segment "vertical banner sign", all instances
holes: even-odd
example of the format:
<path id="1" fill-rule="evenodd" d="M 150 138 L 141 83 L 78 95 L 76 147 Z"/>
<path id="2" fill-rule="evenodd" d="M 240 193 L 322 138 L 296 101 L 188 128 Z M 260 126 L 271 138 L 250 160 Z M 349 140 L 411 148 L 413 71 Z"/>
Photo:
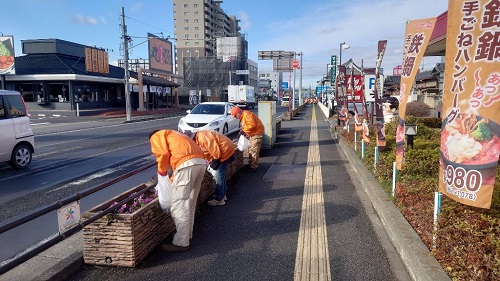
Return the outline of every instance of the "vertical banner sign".
<path id="1" fill-rule="evenodd" d="M 341 108 L 339 114 L 338 112 L 339 120 L 344 122 L 347 121 L 348 115 L 347 107 L 346 86 L 346 67 L 341 65 L 340 67 L 339 65 L 339 73 L 337 79 L 338 83 L 337 87 L 338 93 L 338 104 Z"/>
<path id="2" fill-rule="evenodd" d="M 91 48 L 85 47 L 85 56 L 86 70 L 87 72 L 91 72 L 93 71 L 92 66 L 92 50 Z"/>
<path id="3" fill-rule="evenodd" d="M 92 72 L 98 73 L 99 72 L 98 63 L 98 50 L 96 49 L 92 49 L 92 55 L 91 59 L 92 67 Z"/>
<path id="4" fill-rule="evenodd" d="M 398 115 L 398 123 L 396 135 L 396 166 L 397 170 L 401 170 L 404 164 L 405 138 L 405 127 L 406 105 L 413 84 L 421 61 L 428 44 L 431 35 L 435 26 L 436 18 L 427 18 L 407 22 L 404 46 L 403 61 L 400 89 Z"/>
<path id="5" fill-rule="evenodd" d="M 379 151 L 383 151 L 386 145 L 385 132 L 385 127 L 383 115 L 382 97 L 383 93 L 380 87 L 380 69 L 383 58 L 386 48 L 387 44 L 387 40 L 379 40 L 378 45 L 378 53 L 376 62 L 375 75 L 375 82 L 374 93 L 375 103 L 374 101 L 376 112 L 375 110 L 376 118 L 376 122 L 375 122 L 377 129 L 377 146 Z"/>
<path id="6" fill-rule="evenodd" d="M 353 103 L 354 113 L 354 123 L 355 131 L 358 132 L 362 130 L 362 124 L 361 119 L 357 110 L 356 102 L 361 102 L 361 100 L 360 100 L 363 95 L 362 88 L 362 84 L 361 76 L 355 76 L 354 73 L 354 67 L 351 67 L 351 74 L 349 78 L 350 82 L 350 96 Z M 361 95 L 359 96 L 355 94 L 359 92 Z M 359 99 L 356 98 L 359 97 Z"/>
<path id="7" fill-rule="evenodd" d="M 363 93 L 362 98 L 362 125 L 363 139 L 366 143 L 370 143 L 369 134 L 368 119 L 368 115 L 367 102 L 364 94 L 365 90 L 365 81 L 364 66 L 364 62 L 362 59 L 361 64 L 361 73 L 362 89 Z"/>
<path id="8" fill-rule="evenodd" d="M 330 77 L 330 85 L 332 86 L 332 90 L 334 94 L 335 92 L 335 101 L 338 105 L 338 95 L 335 83 L 335 81 L 337 73 L 337 57 L 336 55 L 332 55 L 331 58 Z"/>
<path id="9" fill-rule="evenodd" d="M 443 102 L 443 117 L 441 139 L 441 148 L 439 178 L 439 191 L 452 199 L 464 204 L 481 208 L 491 208 L 491 203 L 500 151 L 500 143 L 498 135 L 500 131 L 500 65 L 499 40 L 500 36 L 498 3 L 494 1 L 480 0 L 475 1 L 449 0 L 446 46 L 446 57 Z"/>

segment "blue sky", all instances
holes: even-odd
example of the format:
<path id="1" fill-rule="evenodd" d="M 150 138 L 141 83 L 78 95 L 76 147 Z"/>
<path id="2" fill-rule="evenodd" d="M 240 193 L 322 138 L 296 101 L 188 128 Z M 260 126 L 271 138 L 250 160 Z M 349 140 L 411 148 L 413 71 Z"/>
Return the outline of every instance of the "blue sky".
<path id="1" fill-rule="evenodd" d="M 331 55 L 339 55 L 340 42 L 346 42 L 351 48 L 342 51 L 342 62 L 351 58 L 360 66 L 363 59 L 365 67 L 374 67 L 377 53 L 377 41 L 388 40 L 387 50 L 382 63 L 385 75 L 391 75 L 394 67 L 401 64 L 406 21 L 437 16 L 447 10 L 448 0 L 312 0 L 302 1 L 280 0 L 224 0 L 222 6 L 228 15 L 234 15 L 241 20 L 240 25 L 246 34 L 249 47 L 249 58 L 257 62 L 261 71 L 272 71 L 272 61 L 257 60 L 257 51 L 281 50 L 303 52 L 303 86 L 314 86 L 326 71 Z M 174 37 L 172 0 L 6 0 L 2 0 L 2 10 L 10 12 L 2 14 L 3 22 L 0 33 L 14 36 L 16 57 L 22 55 L 21 40 L 55 38 L 108 49 L 110 63 L 115 62 L 123 56 L 120 46 L 121 41 L 120 20 L 121 7 L 124 7 L 129 35 L 133 38 L 133 47 L 129 58 L 147 58 L 146 36 L 148 32 L 160 35 Z M 440 57 L 425 57 L 421 65 L 425 69 L 430 69 L 439 61 Z"/>

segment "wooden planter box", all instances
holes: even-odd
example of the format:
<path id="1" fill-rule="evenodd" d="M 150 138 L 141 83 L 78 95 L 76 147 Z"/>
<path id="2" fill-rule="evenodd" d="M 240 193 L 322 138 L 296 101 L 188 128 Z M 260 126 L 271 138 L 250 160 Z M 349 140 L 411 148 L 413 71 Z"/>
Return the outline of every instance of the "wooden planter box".
<path id="1" fill-rule="evenodd" d="M 88 264 L 121 266 L 134 267 L 140 262 L 171 233 L 175 230 L 175 226 L 170 216 L 163 213 L 159 204 L 158 198 L 157 198 L 142 208 L 131 214 L 123 214 L 111 213 L 101 218 L 83 228 L 83 250 L 84 262 Z M 142 184 L 131 189 L 98 206 L 83 214 L 84 219 L 88 218 L 107 208 L 113 203 L 127 198 L 131 193 L 136 192 L 146 187 L 146 185 Z"/>
<path id="2" fill-rule="evenodd" d="M 124 214 L 110 213 L 83 228 L 83 255 L 85 264 L 132 267 L 136 266 L 156 247 L 170 234 L 175 230 L 175 225 L 171 217 L 162 211 L 157 198 L 132 214 Z M 88 219 L 113 204 L 127 198 L 130 194 L 144 189 L 147 185 L 141 184 L 84 213 L 81 218 Z M 206 171 L 198 199 L 198 204 L 205 202 L 215 191 L 215 182 L 212 175 Z M 243 156 L 241 152 L 237 152 L 236 160 L 229 165 L 225 178 L 230 179 L 243 165 Z M 150 183 L 151 187 L 157 183 Z M 153 187 L 150 192 L 155 192 Z"/>

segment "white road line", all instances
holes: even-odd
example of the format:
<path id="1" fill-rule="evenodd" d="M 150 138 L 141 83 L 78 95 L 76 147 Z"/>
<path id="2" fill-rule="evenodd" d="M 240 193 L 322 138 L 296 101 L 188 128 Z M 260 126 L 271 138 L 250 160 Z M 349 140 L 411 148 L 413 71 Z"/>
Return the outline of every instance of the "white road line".
<path id="1" fill-rule="evenodd" d="M 322 180 L 317 127 L 315 108 L 313 106 L 312 115 L 309 149 L 304 187 L 304 192 L 300 225 L 298 240 L 294 276 L 294 280 L 332 280 L 330 271 L 330 267 L 328 246 Z"/>

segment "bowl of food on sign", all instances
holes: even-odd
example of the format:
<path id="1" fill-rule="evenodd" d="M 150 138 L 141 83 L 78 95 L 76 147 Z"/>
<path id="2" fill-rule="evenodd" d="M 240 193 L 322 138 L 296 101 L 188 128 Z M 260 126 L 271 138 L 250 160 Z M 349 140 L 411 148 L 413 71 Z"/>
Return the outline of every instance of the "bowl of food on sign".
<path id="1" fill-rule="evenodd" d="M 443 121 L 441 137 L 441 153 L 443 164 L 450 165 L 454 167 L 461 167 L 467 170 L 477 170 L 483 173 L 483 180 L 491 180 L 484 177 L 494 179 L 500 153 L 500 140 L 498 136 L 500 129 L 500 125 L 493 121 L 474 114 L 466 113 L 461 113 L 450 122 L 447 122 L 447 118 Z"/>
<path id="2" fill-rule="evenodd" d="M 14 57 L 10 40 L 5 40 L 7 41 L 0 41 L 0 74 L 10 72 L 14 64 Z"/>

